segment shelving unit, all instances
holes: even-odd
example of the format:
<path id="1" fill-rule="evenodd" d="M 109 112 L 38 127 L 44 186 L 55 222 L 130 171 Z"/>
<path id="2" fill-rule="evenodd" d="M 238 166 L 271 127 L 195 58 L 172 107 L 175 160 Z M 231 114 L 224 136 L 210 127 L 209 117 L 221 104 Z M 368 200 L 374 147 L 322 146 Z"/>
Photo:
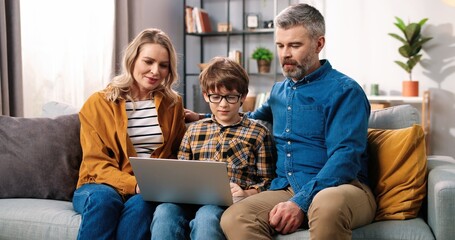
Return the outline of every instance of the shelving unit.
<path id="1" fill-rule="evenodd" d="M 273 40 L 274 32 L 274 28 L 263 28 L 263 21 L 273 20 L 279 9 L 289 5 L 292 1 L 264 0 L 183 0 L 183 11 L 185 15 L 185 6 L 199 7 L 206 10 L 209 14 L 213 31 L 205 33 L 189 33 L 184 30 L 184 55 L 182 58 L 183 71 L 184 73 L 182 77 L 184 100 L 185 107 L 192 109 L 198 112 L 205 112 L 209 111 L 208 107 L 201 96 L 197 79 L 199 75 L 200 71 L 196 64 L 206 62 L 216 56 L 227 56 L 231 50 L 237 50 L 241 51 L 241 63 L 250 76 L 250 91 L 256 87 L 260 88 L 265 86 L 260 81 L 265 81 L 273 84 L 281 75 L 278 68 L 278 60 L 276 52 L 276 48 Z M 259 74 L 250 59 L 250 55 L 254 48 L 259 45 L 265 45 L 274 51 L 275 59 L 272 61 L 271 74 Z M 259 28 L 249 29 L 246 26 L 246 14 L 257 13 L 259 16 Z M 228 23 L 232 24 L 232 31 L 222 32 L 217 32 L 217 23 Z M 259 6 L 267 5 L 265 10 L 259 7 L 252 9 L 251 4 Z"/>

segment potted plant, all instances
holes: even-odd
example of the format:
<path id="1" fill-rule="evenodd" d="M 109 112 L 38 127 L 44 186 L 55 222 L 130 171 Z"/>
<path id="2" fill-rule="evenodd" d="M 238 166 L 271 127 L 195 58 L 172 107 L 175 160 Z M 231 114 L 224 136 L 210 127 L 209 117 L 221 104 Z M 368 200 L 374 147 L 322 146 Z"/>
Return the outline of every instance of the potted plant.
<path id="1" fill-rule="evenodd" d="M 252 54 L 252 58 L 256 60 L 257 60 L 258 66 L 258 72 L 261 73 L 268 73 L 270 72 L 270 68 L 271 62 L 273 58 L 273 54 L 272 51 L 264 47 L 257 47 L 253 52 Z"/>
<path id="2" fill-rule="evenodd" d="M 395 24 L 401 31 L 403 34 L 403 36 L 393 33 L 389 33 L 389 35 L 403 43 L 398 50 L 401 55 L 408 60 L 405 62 L 399 61 L 395 61 L 395 63 L 405 70 L 409 75 L 409 81 L 403 81 L 403 87 L 402 96 L 418 96 L 419 82 L 412 78 L 412 71 L 415 66 L 421 61 L 422 54 L 419 54 L 422 48 L 422 45 L 432 39 L 431 37 L 423 37 L 421 34 L 421 30 L 424 24 L 427 22 L 428 18 L 423 19 L 417 23 L 412 22 L 405 24 L 403 20 L 398 17 L 395 17 L 397 21 Z"/>

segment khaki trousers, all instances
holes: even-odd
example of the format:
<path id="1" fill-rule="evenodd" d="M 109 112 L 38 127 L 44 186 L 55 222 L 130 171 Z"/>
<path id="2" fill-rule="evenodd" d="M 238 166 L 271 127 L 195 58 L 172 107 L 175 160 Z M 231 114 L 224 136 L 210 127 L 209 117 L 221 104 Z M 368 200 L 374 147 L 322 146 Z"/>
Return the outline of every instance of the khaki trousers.
<path id="1" fill-rule="evenodd" d="M 355 181 L 350 184 L 345 184 L 335 187 L 327 188 L 319 192 L 314 198 L 310 207 L 302 228 L 309 228 L 310 235 L 310 239 L 325 239 L 329 240 L 340 239 L 351 239 L 352 235 L 352 229 L 371 223 L 374 218 L 376 210 L 376 204 L 374 196 L 368 186 Z M 277 203 L 288 201 L 294 194 L 290 187 L 289 189 L 272 191 L 265 191 L 249 197 L 229 207 L 224 213 L 221 219 L 221 226 L 227 238 L 235 240 L 247 240 L 252 239 L 256 240 L 271 239 L 273 235 L 278 233 L 270 226 L 268 220 L 269 213 Z"/>

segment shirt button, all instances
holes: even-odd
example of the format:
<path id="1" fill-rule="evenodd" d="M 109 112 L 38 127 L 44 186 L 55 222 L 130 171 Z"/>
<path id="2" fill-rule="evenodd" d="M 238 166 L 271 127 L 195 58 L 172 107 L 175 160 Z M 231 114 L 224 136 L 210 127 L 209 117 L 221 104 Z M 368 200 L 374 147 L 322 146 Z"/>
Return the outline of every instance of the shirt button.
<path id="1" fill-rule="evenodd" d="M 289 129 L 284 130 L 287 132 L 288 132 L 291 130 Z"/>
<path id="2" fill-rule="evenodd" d="M 291 145 L 291 141 L 288 141 L 287 144 L 290 145 Z"/>
<path id="3" fill-rule="evenodd" d="M 291 108 L 292 107 L 288 106 L 287 110 L 291 110 Z"/>
<path id="4" fill-rule="evenodd" d="M 288 172 L 288 175 L 291 176 L 292 176 L 292 172 Z"/>
<path id="5" fill-rule="evenodd" d="M 287 157 L 290 157 L 292 155 L 289 153 L 287 153 Z"/>
<path id="6" fill-rule="evenodd" d="M 296 87 L 291 88 L 294 90 L 296 90 Z"/>

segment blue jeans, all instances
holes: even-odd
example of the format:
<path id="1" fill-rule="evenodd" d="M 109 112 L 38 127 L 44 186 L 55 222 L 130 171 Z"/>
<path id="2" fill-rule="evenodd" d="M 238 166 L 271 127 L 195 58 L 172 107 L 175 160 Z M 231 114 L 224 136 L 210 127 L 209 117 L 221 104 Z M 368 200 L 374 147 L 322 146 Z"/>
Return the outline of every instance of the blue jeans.
<path id="1" fill-rule="evenodd" d="M 195 205 L 185 204 L 163 203 L 156 207 L 150 228 L 152 235 L 152 240 L 169 240 L 190 239 L 194 240 L 203 239 L 219 240 L 226 239 L 220 227 L 220 218 L 225 209 L 222 207 L 214 205 Z"/>
<path id="2" fill-rule="evenodd" d="M 82 240 L 93 239 L 101 240 L 102 239 L 150 239 L 150 233 L 149 228 L 153 212 L 154 206 L 150 203 L 143 200 L 141 194 L 132 195 L 124 201 L 119 193 L 113 188 L 107 185 L 101 184 L 85 184 L 74 192 L 73 201 L 74 210 L 82 215 L 82 220 L 78 234 L 78 239 Z"/>

